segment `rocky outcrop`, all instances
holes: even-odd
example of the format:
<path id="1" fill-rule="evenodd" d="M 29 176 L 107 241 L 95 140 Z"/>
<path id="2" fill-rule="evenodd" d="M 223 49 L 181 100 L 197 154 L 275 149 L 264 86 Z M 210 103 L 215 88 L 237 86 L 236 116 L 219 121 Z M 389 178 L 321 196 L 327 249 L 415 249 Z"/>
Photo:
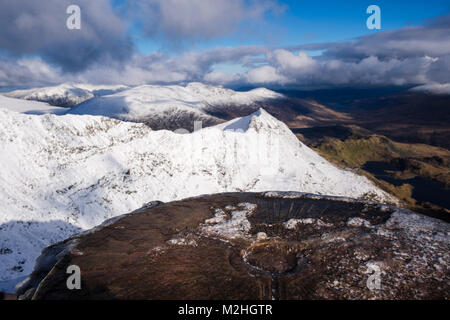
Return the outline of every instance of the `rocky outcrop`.
<path id="1" fill-rule="evenodd" d="M 175 202 L 153 205 L 136 213 L 121 217 L 93 231 L 85 233 L 45 250 L 39 260 L 50 262 L 39 266 L 19 291 L 23 298 L 44 299 L 364 299 L 450 299 L 450 225 L 445 222 L 389 206 L 343 198 L 326 197 L 297 193 L 270 193 L 231 193 L 197 197 Z M 77 265 L 81 271 L 81 290 L 67 289 L 67 267 Z"/>

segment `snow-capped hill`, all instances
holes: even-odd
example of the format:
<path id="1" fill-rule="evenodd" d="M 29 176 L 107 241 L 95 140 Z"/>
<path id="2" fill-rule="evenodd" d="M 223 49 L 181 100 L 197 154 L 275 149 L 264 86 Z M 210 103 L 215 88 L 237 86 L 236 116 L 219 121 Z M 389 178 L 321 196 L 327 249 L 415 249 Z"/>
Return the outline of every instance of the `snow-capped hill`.
<path id="1" fill-rule="evenodd" d="M 117 92 L 125 90 L 130 88 L 129 86 L 125 85 L 96 85 L 85 83 L 79 83 L 72 85 L 75 87 L 92 92 L 95 96 L 100 96 L 117 93 Z"/>
<path id="2" fill-rule="evenodd" d="M 275 92 L 265 88 L 259 88 L 244 92 L 240 92 L 225 88 L 202 84 L 202 83 L 195 82 L 188 84 L 185 88 L 185 90 L 193 94 L 198 96 L 208 104 L 211 105 L 227 105 L 231 104 L 240 105 L 248 105 L 272 99 L 283 99 L 284 95 Z"/>
<path id="3" fill-rule="evenodd" d="M 39 115 L 52 113 L 53 114 L 64 114 L 68 109 L 64 108 L 52 106 L 47 103 L 40 102 L 34 101 L 30 101 L 19 99 L 12 98 L 0 95 L 0 109 L 7 109 L 11 111 L 22 113 Z"/>
<path id="4" fill-rule="evenodd" d="M 119 119 L 125 121 L 145 123 L 154 129 L 172 129 L 172 130 L 184 128 L 192 132 L 193 121 L 202 121 L 204 126 L 209 126 L 223 122 L 219 119 L 202 112 L 203 101 L 184 87 L 176 86 L 154 86 L 146 85 L 137 87 L 111 95 L 95 98 L 85 102 L 73 108 L 68 112 L 71 114 L 86 115 L 96 115 Z"/>
<path id="5" fill-rule="evenodd" d="M 81 230 L 92 228 L 109 218 L 136 210 L 151 201 L 170 201 L 203 194 L 242 191 L 298 191 L 356 198 L 371 198 L 384 202 L 393 200 L 390 196 L 377 188 L 364 177 L 335 167 L 299 141 L 287 127 L 263 110 L 220 126 L 211 127 L 188 134 L 179 134 L 165 130 L 153 131 L 145 124 L 126 122 L 104 117 L 69 115 L 27 115 L 0 109 L 0 166 L 6 170 L 0 170 L 0 200 L 2 207 L 0 218 L 0 281 L 14 279 L 30 273 L 35 259 L 43 248 Z"/>
<path id="6" fill-rule="evenodd" d="M 110 94 L 128 88 L 125 86 L 98 86 L 86 84 L 61 84 L 61 85 L 49 87 L 28 89 L 29 90 L 18 90 L 4 94 L 10 97 L 45 102 L 55 106 L 68 107 L 72 107 L 80 103 L 93 98 L 99 95 Z"/>
<path id="7" fill-rule="evenodd" d="M 281 132 L 291 134 L 290 130 L 283 122 L 279 121 L 272 116 L 266 111 L 262 107 L 259 110 L 248 116 L 238 118 L 216 126 L 216 127 L 221 128 L 224 130 L 228 130 L 240 132 L 246 132 L 252 130 L 258 133 L 263 131 L 268 132 L 272 131 L 281 134 Z"/>
<path id="8" fill-rule="evenodd" d="M 139 122 L 145 123 L 154 129 L 168 129 L 172 130 L 183 128 L 192 131 L 194 121 L 202 121 L 203 127 L 217 124 L 224 122 L 213 114 L 222 111 L 231 105 L 239 108 L 251 106 L 257 103 L 282 98 L 282 95 L 266 89 L 257 89 L 247 92 L 238 92 L 228 89 L 196 83 L 191 83 L 186 86 L 164 86 L 148 85 L 136 87 L 116 94 L 95 98 L 77 106 L 70 111 L 71 114 L 90 115 L 101 115 L 126 121 Z"/>

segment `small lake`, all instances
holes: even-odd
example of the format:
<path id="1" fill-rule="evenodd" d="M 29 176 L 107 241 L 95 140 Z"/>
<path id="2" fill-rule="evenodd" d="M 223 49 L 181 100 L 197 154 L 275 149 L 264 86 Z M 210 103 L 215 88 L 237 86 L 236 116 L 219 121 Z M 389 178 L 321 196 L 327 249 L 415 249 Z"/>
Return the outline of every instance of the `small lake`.
<path id="1" fill-rule="evenodd" d="M 371 173 L 378 179 L 383 180 L 395 186 L 400 186 L 406 183 L 412 185 L 414 189 L 412 195 L 413 198 L 421 202 L 429 202 L 445 208 L 450 209 L 450 190 L 445 189 L 445 184 L 438 181 L 417 176 L 409 179 L 398 179 L 394 178 L 388 173 L 385 171 L 398 171 L 398 168 L 394 164 L 383 162 L 367 162 L 363 167 L 363 169 Z"/>

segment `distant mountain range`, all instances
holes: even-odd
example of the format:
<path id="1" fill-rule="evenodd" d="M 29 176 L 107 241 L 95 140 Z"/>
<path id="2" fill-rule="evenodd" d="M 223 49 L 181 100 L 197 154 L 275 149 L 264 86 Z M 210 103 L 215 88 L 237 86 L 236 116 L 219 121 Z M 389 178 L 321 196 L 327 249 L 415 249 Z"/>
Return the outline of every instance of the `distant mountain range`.
<path id="1" fill-rule="evenodd" d="M 238 109 L 246 115 L 257 110 L 260 103 L 284 98 L 281 94 L 265 89 L 255 89 L 248 92 L 238 92 L 228 89 L 206 85 L 199 83 L 192 83 L 185 86 L 140 86 L 118 93 L 92 99 L 72 108 L 68 113 L 75 114 L 100 115 L 127 121 L 146 123 L 153 129 L 163 129 L 172 130 L 184 128 L 192 132 L 194 121 L 202 121 L 204 126 L 214 125 L 223 122 L 224 118 L 220 115 L 232 113 L 234 109 Z"/>
<path id="2" fill-rule="evenodd" d="M 99 86 L 87 84 L 62 84 L 57 86 L 12 91 L 4 94 L 5 95 L 12 98 L 18 98 L 27 100 L 31 100 L 49 103 L 50 105 L 64 107 L 72 107 L 80 103 L 93 98 L 96 96 L 110 94 L 129 88 L 123 85 L 109 86 Z"/>
<path id="3" fill-rule="evenodd" d="M 193 131 L 193 121 L 202 121 L 203 126 L 215 125 L 224 121 L 250 114 L 262 108 L 289 125 L 291 129 L 335 125 L 358 125 L 401 142 L 416 143 L 425 143 L 450 149 L 450 133 L 450 113 L 448 109 L 450 95 L 438 95 L 411 91 L 409 87 L 364 89 L 350 88 L 311 90 L 307 91 L 293 90 L 280 90 L 281 93 L 262 88 L 239 91 L 197 83 L 191 83 L 185 86 L 167 86 L 147 85 L 135 87 L 80 84 L 63 84 L 58 86 L 15 91 L 2 94 L 8 97 L 45 102 L 53 106 L 72 107 L 67 113 L 91 115 L 102 115 L 126 121 L 146 123 L 155 130 L 164 129 L 174 130 L 180 128 Z M 43 113 L 54 112 L 61 113 L 60 109 L 52 109 L 47 106 L 41 106 Z M 8 104 L 3 103 L 4 108 L 15 104 L 10 100 Z"/>

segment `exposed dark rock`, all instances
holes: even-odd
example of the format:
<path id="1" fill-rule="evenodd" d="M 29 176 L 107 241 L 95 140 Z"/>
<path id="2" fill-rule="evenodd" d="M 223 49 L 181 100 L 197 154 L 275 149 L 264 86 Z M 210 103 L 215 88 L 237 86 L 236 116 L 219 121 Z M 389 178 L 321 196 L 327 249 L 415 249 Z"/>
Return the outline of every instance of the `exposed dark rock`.
<path id="1" fill-rule="evenodd" d="M 115 220 L 95 230 L 75 237 L 44 251 L 40 259 L 48 262 L 46 268 L 37 268 L 31 277 L 28 285 L 21 289 L 22 293 L 35 289 L 33 299 L 450 299 L 450 224 L 401 209 L 365 202 L 358 202 L 347 199 L 315 196 L 295 193 L 230 193 L 192 198 L 180 201 L 152 206 Z M 81 268 L 81 290 L 69 290 L 65 284 L 69 275 L 66 271 L 71 264 Z M 380 287 L 367 285 L 375 276 L 379 269 Z M 43 269 L 48 270 L 43 278 Z"/>

